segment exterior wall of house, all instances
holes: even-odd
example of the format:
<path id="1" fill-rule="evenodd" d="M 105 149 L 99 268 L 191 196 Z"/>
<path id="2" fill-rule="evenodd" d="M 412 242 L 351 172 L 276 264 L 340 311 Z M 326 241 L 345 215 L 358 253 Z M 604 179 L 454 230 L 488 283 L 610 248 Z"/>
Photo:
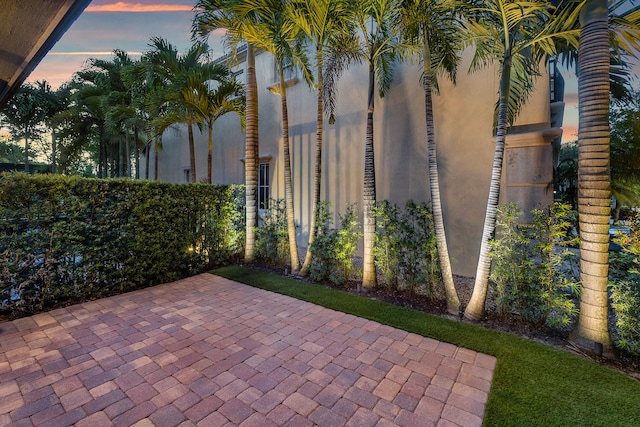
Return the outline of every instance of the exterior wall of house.
<path id="1" fill-rule="evenodd" d="M 445 221 L 454 273 L 469 276 L 475 275 L 495 145 L 493 135 L 493 113 L 499 86 L 497 70 L 493 69 L 467 76 L 470 58 L 461 66 L 456 85 L 442 78 L 439 95 L 434 98 L 434 108 L 440 180 Z M 419 202 L 429 200 L 424 99 L 418 64 L 398 64 L 392 87 L 386 97 L 375 99 L 374 129 L 377 200 L 386 199 L 401 205 L 411 199 Z M 343 213 L 350 204 L 362 205 L 367 84 L 365 66 L 355 66 L 344 75 L 339 84 L 338 107 L 335 125 L 324 124 L 322 199 L 331 201 L 336 212 Z M 550 128 L 549 85 L 547 76 L 543 75 L 518 119 L 514 134 L 508 137 L 504 168 L 501 202 L 516 201 L 527 210 L 541 203 L 546 204 L 552 200 L 552 191 L 547 189 L 552 179 L 552 163 L 551 138 L 556 132 Z M 301 79 L 287 89 L 296 220 L 299 224 L 298 239 L 300 247 L 306 247 L 309 229 L 315 156 L 316 94 Z M 271 192 L 273 198 L 284 198 L 283 169 L 281 141 L 281 110 L 280 97 L 269 92 L 266 82 L 275 83 L 273 59 L 269 54 L 263 53 L 256 56 L 256 71 L 259 89 L 259 109 L 260 157 L 270 158 Z M 244 139 L 237 116 L 227 115 L 214 124 L 213 183 L 244 183 Z M 184 170 L 189 168 L 187 132 L 185 127 L 178 130 L 168 130 L 163 139 L 163 150 L 159 152 L 159 180 L 186 182 Z M 206 179 L 207 139 L 206 131 L 196 136 L 197 179 Z"/>

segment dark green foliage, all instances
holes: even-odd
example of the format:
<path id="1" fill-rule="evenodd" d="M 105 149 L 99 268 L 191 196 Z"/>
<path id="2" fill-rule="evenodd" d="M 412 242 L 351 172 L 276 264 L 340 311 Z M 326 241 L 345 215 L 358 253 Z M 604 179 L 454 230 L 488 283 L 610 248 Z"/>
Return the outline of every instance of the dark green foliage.
<path id="1" fill-rule="evenodd" d="M 533 209 L 533 224 L 523 224 L 516 222 L 522 213 L 513 202 L 499 207 L 497 222 L 499 229 L 498 238 L 490 241 L 491 249 L 490 254 L 494 263 L 491 278 L 493 282 L 498 313 L 504 315 L 515 313 L 528 322 L 560 329 L 567 327 L 577 313 L 572 297 L 578 290 L 578 285 L 572 277 L 559 267 L 574 255 L 566 246 L 576 245 L 571 233 L 575 213 L 568 204 L 555 203 L 547 210 Z"/>
<path id="2" fill-rule="evenodd" d="M 337 229 L 332 228 L 332 215 L 329 210 L 330 203 L 325 201 L 317 205 L 316 216 L 317 233 L 312 244 L 312 259 L 310 269 L 310 277 L 316 281 L 322 281 L 329 280 L 336 284 L 345 284 L 354 274 L 353 256 L 357 248 L 357 243 L 362 234 L 357 231 L 359 224 L 354 206 L 349 206 L 344 215 L 339 215 L 339 225 Z"/>
<path id="3" fill-rule="evenodd" d="M 635 218 L 628 222 L 630 234 L 619 234 L 614 240 L 624 249 L 619 254 L 612 252 L 610 273 L 612 306 L 616 315 L 617 338 L 616 343 L 620 348 L 635 354 L 640 354 L 640 213 Z"/>
<path id="4" fill-rule="evenodd" d="M 412 201 L 406 203 L 404 211 L 386 200 L 377 204 L 376 211 L 378 229 L 375 249 L 376 265 L 383 274 L 386 285 L 393 289 L 405 288 L 412 294 L 419 288 L 426 290 L 427 294 L 434 297 L 444 297 L 444 292 L 440 285 L 436 240 L 433 225 L 433 219 L 431 211 L 425 203 L 417 204 Z"/>
<path id="5" fill-rule="evenodd" d="M 202 184 L 185 185 L 121 180 L 101 180 L 59 176 L 32 176 L 24 174 L 3 174 L 0 180 L 0 302 L 12 315 L 33 313 L 62 303 L 92 299 L 181 278 L 228 261 L 232 255 L 241 252 L 242 239 L 239 201 L 243 198 L 238 187 L 211 186 Z"/>
<path id="6" fill-rule="evenodd" d="M 284 199 L 272 200 L 269 201 L 269 208 L 265 215 L 261 218 L 261 224 L 256 230 L 256 257 L 269 265 L 282 267 L 288 265 L 290 252 L 289 247 L 285 201 Z"/>
<path id="7" fill-rule="evenodd" d="M 554 199 L 564 202 L 570 203 L 573 209 L 577 209 L 577 190 L 578 168 L 578 147 L 577 142 L 569 142 L 561 145 L 559 152 L 558 164 L 554 169 Z"/>

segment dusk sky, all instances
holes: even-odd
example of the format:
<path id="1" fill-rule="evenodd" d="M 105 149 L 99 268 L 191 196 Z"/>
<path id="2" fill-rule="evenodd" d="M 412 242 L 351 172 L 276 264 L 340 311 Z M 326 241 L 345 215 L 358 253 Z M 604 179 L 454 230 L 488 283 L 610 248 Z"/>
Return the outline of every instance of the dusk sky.
<path id="1" fill-rule="evenodd" d="M 190 34 L 191 24 L 194 13 L 192 9 L 195 0 L 139 0 L 135 2 L 104 0 L 94 0 L 31 74 L 29 81 L 47 80 L 55 89 L 62 83 L 71 79 L 73 73 L 80 70 L 89 58 L 109 59 L 114 49 L 126 50 L 132 58 L 136 59 L 147 49 L 150 38 L 154 36 L 161 36 L 177 47 L 179 51 L 185 51 L 191 45 Z M 565 99 L 564 141 L 577 140 L 577 83 L 573 72 L 564 72 L 567 83 Z M 220 34 L 215 34 L 208 39 L 216 57 L 223 54 Z M 636 66 L 636 70 L 640 72 L 640 67 Z M 636 78 L 634 85 L 638 84 Z"/>
<path id="2" fill-rule="evenodd" d="M 135 2 L 116 2 L 112 0 L 94 0 L 57 43 L 29 77 L 29 81 L 47 80 L 55 89 L 62 83 L 71 79 L 73 73 L 80 70 L 89 58 L 111 59 L 114 48 L 127 51 L 132 58 L 137 59 L 147 49 L 150 38 L 156 35 L 165 38 L 182 52 L 188 49 L 191 43 L 191 24 L 194 14 L 192 8 L 195 0 L 139 0 Z M 211 36 L 210 42 L 216 56 L 223 54 L 219 36 Z"/>

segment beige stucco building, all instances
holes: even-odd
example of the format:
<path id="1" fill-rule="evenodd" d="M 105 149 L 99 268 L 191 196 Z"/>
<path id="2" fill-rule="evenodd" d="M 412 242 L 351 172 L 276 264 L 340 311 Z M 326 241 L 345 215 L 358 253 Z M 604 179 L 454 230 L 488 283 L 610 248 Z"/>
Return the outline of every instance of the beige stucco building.
<path id="1" fill-rule="evenodd" d="M 434 98 L 435 128 L 438 147 L 438 161 L 445 223 L 454 273 L 469 276 L 475 275 L 494 152 L 493 115 L 499 87 L 498 74 L 494 68 L 469 76 L 465 71 L 469 66 L 468 57 L 460 69 L 456 86 L 444 79 L 440 83 L 440 94 Z M 377 200 L 386 199 L 402 205 L 408 200 L 427 201 L 429 197 L 424 101 L 419 64 L 404 63 L 397 66 L 393 85 L 385 98 L 375 100 L 375 145 Z M 536 80 L 536 87 L 507 140 L 501 202 L 516 201 L 524 211 L 552 201 L 552 142 L 562 131 L 551 124 L 550 78 L 546 73 Z M 335 211 L 343 213 L 347 206 L 354 203 L 361 207 L 364 167 L 367 73 L 363 66 L 353 66 L 342 78 L 339 85 L 338 109 L 335 124 L 329 125 L 325 119 L 321 199 L 330 201 Z M 292 79 L 287 92 L 288 99 L 294 194 L 299 246 L 305 247 L 308 239 L 315 155 L 316 93 L 301 79 Z M 284 198 L 283 158 L 281 144 L 281 99 L 268 90 L 276 81 L 273 57 L 266 52 L 255 56 L 259 98 L 259 154 L 269 189 L 272 198 Z M 229 113 L 214 124 L 213 183 L 244 183 L 244 138 L 238 117 Z M 159 153 L 158 180 L 186 183 L 191 175 L 186 127 L 168 130 L 163 137 L 163 149 Z M 207 134 L 196 134 L 197 180 L 205 179 L 207 168 Z M 244 79 L 243 62 L 237 67 L 239 81 Z"/>

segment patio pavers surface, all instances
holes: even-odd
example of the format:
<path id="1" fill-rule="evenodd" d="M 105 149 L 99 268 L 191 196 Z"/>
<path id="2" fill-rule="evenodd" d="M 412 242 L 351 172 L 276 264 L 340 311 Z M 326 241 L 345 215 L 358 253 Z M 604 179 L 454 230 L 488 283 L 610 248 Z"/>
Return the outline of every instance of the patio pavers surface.
<path id="1" fill-rule="evenodd" d="M 312 426 L 481 426 L 496 358 L 360 318 L 207 274 L 203 274 L 179 281 L 0 324 L 0 426 L 227 426 Z"/>

